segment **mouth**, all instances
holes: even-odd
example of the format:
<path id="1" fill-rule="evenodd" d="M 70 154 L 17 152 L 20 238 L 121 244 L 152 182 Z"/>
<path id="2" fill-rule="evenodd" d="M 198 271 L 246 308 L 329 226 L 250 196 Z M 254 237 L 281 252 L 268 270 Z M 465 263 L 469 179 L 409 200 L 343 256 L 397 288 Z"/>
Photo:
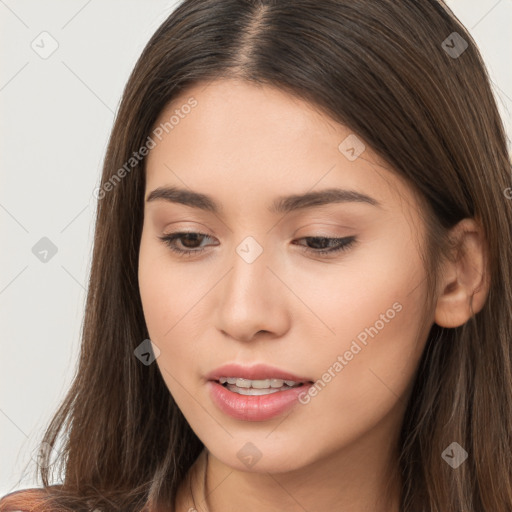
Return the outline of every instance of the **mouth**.
<path id="1" fill-rule="evenodd" d="M 260 379 L 256 380 L 252 379 L 247 379 L 239 377 L 222 377 L 213 381 L 218 383 L 230 391 L 241 395 L 254 396 L 266 395 L 285 391 L 303 386 L 306 384 L 312 384 L 312 381 L 299 381 L 269 378 L 271 379 Z"/>
<path id="2" fill-rule="evenodd" d="M 221 412 L 237 420 L 256 422 L 270 420 L 284 413 L 298 404 L 302 395 L 308 392 L 312 385 L 313 381 L 306 381 L 272 378 L 266 374 L 266 378 L 256 379 L 251 379 L 240 377 L 228 377 L 216 376 L 209 379 L 207 388 L 211 399 Z"/>
<path id="3" fill-rule="evenodd" d="M 238 420 L 249 421 L 266 421 L 276 417 L 298 404 L 302 394 L 307 393 L 309 389 L 314 383 L 309 376 L 291 373 L 290 371 L 263 363 L 248 365 L 232 362 L 219 367 L 205 375 L 210 396 L 214 404 L 225 414 Z"/>

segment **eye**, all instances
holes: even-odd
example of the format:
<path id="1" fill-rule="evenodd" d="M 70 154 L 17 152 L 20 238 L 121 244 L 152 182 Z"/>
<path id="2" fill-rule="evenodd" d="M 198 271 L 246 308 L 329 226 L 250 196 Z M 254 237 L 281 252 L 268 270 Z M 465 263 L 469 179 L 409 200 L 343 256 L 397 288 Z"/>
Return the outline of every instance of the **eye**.
<path id="1" fill-rule="evenodd" d="M 209 235 L 203 233 L 191 232 L 177 232 L 159 237 L 171 250 L 181 256 L 190 256 L 201 253 L 205 250 L 205 246 L 197 248 L 197 242 L 201 243 L 204 239 L 212 239 Z M 313 248 L 298 244 L 303 251 L 315 254 L 332 254 L 349 249 L 356 241 L 356 236 L 350 236 L 341 238 L 315 237 L 304 237 L 298 240 L 305 240 L 306 242 L 318 246 Z M 181 244 L 183 248 L 176 246 L 177 241 Z"/>
<path id="2" fill-rule="evenodd" d="M 316 254 L 331 254 L 342 251 L 347 250 L 356 242 L 356 236 L 350 236 L 348 237 L 339 238 L 317 237 L 305 237 L 298 240 L 305 240 L 309 243 L 313 242 L 313 245 L 321 245 L 322 247 L 316 249 L 305 246 L 301 246 L 306 252 L 310 252 Z M 327 243 L 327 248 L 324 247 Z M 320 240 L 320 244 L 318 243 Z"/>
<path id="3" fill-rule="evenodd" d="M 197 243 L 198 237 L 200 241 L 205 238 L 212 238 L 207 235 L 208 234 L 191 232 L 177 232 L 159 237 L 172 251 L 182 256 L 192 256 L 192 254 L 197 254 L 202 252 L 206 249 L 202 247 L 198 249 L 193 246 Z M 174 244 L 177 239 L 182 245 L 185 245 L 185 249 L 179 248 Z M 185 244 L 183 244 L 182 239 L 185 239 Z M 192 249 L 188 246 L 192 244 Z"/>

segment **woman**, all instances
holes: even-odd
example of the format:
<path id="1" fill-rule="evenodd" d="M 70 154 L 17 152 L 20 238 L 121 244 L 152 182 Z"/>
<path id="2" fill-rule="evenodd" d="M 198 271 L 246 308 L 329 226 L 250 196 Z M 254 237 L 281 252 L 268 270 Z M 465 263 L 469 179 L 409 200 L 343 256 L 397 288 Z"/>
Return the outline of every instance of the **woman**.
<path id="1" fill-rule="evenodd" d="M 471 37 L 446 6 L 436 1 L 304 0 L 294 1 L 186 0 L 170 15 L 149 41 L 127 84 L 109 144 L 98 199 L 96 231 L 79 370 L 67 396 L 49 426 L 40 446 L 43 488 L 20 491 L 2 499 L 0 510 L 247 511 L 509 511 L 512 507 L 512 336 L 510 163 L 503 128 L 482 59 Z M 48 472 L 60 460 L 64 484 L 51 485 Z M 66 432 L 62 448 L 56 441 Z"/>

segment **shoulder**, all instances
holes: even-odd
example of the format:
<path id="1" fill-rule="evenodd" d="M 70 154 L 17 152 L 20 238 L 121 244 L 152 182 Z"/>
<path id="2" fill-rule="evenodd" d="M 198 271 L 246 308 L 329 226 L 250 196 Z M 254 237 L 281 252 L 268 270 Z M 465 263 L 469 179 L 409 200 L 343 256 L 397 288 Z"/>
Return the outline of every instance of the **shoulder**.
<path id="1" fill-rule="evenodd" d="M 25 489 L 12 492 L 0 498 L 0 512 L 30 512 L 48 493 L 42 488 L 31 488 L 29 489 Z"/>

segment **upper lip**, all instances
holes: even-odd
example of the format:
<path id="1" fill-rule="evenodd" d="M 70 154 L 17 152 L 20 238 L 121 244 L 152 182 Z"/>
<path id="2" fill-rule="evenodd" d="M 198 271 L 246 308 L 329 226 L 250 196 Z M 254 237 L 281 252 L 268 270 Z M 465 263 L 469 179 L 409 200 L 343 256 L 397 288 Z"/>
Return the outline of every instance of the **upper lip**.
<path id="1" fill-rule="evenodd" d="M 312 382 L 308 378 L 295 375 L 282 369 L 264 364 L 257 364 L 250 366 L 244 366 L 234 363 L 222 365 L 206 375 L 206 379 L 217 381 L 222 377 L 237 377 L 252 380 L 278 379 L 294 381 L 301 383 Z"/>

